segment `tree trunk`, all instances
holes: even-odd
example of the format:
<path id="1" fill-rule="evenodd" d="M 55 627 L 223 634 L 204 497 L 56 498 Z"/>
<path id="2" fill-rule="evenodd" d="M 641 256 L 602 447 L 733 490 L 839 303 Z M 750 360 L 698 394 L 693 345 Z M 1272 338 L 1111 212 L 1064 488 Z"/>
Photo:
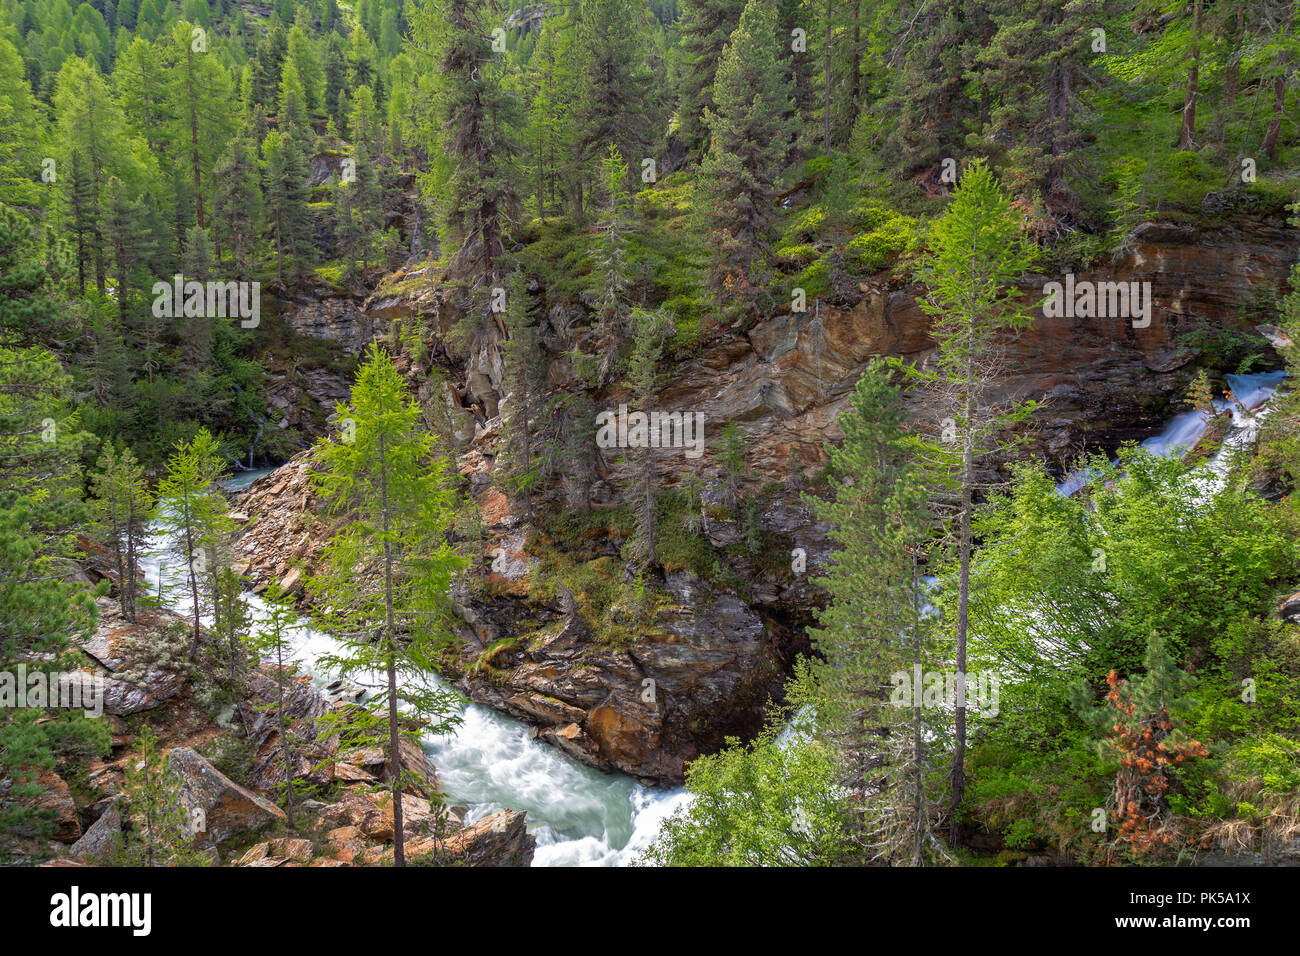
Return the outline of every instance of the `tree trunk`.
<path id="1" fill-rule="evenodd" d="M 918 867 L 924 864 L 923 847 L 928 822 L 924 818 L 926 812 L 924 797 L 923 750 L 921 696 L 913 693 L 912 757 L 913 795 L 913 828 L 912 865 Z M 914 554 L 912 563 L 913 615 L 912 624 L 915 638 L 913 649 L 913 674 L 918 673 L 922 664 L 921 653 L 921 618 L 919 605 L 920 581 L 918 562 Z"/>
<path id="2" fill-rule="evenodd" d="M 971 523 L 973 504 L 975 424 L 977 372 L 976 367 L 976 313 L 973 301 L 968 319 L 965 392 L 963 402 L 963 437 L 961 499 L 959 518 L 959 581 L 956 650 L 956 662 L 958 695 L 955 710 L 954 745 L 950 777 L 952 789 L 949 828 L 949 841 L 955 848 L 960 838 L 959 811 L 964 794 L 964 754 L 966 742 L 966 703 L 964 690 L 969 619 L 969 582 L 972 544 Z M 972 267 L 977 263 L 972 249 Z"/>
<path id="3" fill-rule="evenodd" d="M 393 554 L 389 539 L 390 525 L 390 514 L 387 490 L 387 470 L 385 440 L 381 433 L 378 444 L 379 456 L 381 508 L 383 520 L 384 543 L 385 631 L 384 635 L 388 693 L 389 768 L 392 786 L 394 829 L 394 866 L 405 867 L 400 750 L 400 734 L 397 703 L 395 621 L 393 598 Z"/>
<path id="4" fill-rule="evenodd" d="M 1286 76 L 1280 73 L 1274 80 L 1274 98 L 1271 122 L 1263 144 L 1264 152 L 1269 159 L 1276 159 L 1275 154 L 1280 134 L 1285 100 Z"/>
<path id="5" fill-rule="evenodd" d="M 1230 113 L 1235 110 L 1237 96 L 1240 86 L 1240 76 L 1241 44 L 1244 31 L 1244 9 L 1240 9 L 1237 15 L 1235 29 L 1233 33 L 1232 52 L 1225 70 L 1223 105 L 1216 123 L 1216 137 L 1221 146 L 1226 140 L 1226 129 Z"/>
<path id="6" fill-rule="evenodd" d="M 829 155 L 831 148 L 831 88 L 832 22 L 832 6 L 833 0 L 826 0 L 826 26 L 824 58 L 824 152 Z"/>
<path id="7" fill-rule="evenodd" d="M 294 806 L 293 777 L 296 768 L 296 753 L 288 746 L 287 725 L 284 707 L 284 681 L 283 642 L 282 635 L 278 635 L 281 639 L 277 640 L 277 688 L 278 734 L 280 745 L 286 761 L 286 822 L 290 828 L 294 828 L 293 811 Z"/>
<path id="8" fill-rule="evenodd" d="M 1193 0 L 1193 44 L 1191 52 L 1191 58 L 1185 92 L 1182 120 L 1178 148 L 1182 150 L 1192 150 L 1195 145 L 1195 129 L 1197 101 L 1199 94 L 1200 45 L 1202 24 L 1203 0 Z"/>

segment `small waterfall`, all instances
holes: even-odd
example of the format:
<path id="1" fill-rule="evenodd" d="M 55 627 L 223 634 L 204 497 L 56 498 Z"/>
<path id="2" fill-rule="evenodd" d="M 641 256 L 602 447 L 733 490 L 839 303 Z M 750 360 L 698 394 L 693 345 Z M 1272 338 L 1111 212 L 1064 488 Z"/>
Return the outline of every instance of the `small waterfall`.
<path id="1" fill-rule="evenodd" d="M 1231 412 L 1233 423 L 1219 451 L 1210 462 L 1210 469 L 1221 475 L 1227 466 L 1224 450 L 1248 446 L 1257 435 L 1258 419 L 1267 413 L 1266 404 L 1285 377 L 1285 371 L 1224 376 L 1236 402 L 1224 398 L 1214 399 L 1214 407 L 1217 413 Z M 1184 454 L 1196 446 L 1208 429 L 1210 421 L 1201 411 L 1183 412 L 1170 419 L 1160 433 L 1143 441 L 1140 446 L 1159 458 Z M 1096 475 L 1094 469 L 1082 468 L 1069 473 L 1056 487 L 1058 493 L 1068 497 L 1087 485 Z"/>

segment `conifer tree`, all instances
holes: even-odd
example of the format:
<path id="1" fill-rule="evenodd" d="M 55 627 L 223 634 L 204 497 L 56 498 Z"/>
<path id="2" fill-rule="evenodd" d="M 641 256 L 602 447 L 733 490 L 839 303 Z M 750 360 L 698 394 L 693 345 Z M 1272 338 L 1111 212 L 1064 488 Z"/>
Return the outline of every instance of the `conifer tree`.
<path id="1" fill-rule="evenodd" d="M 928 628 L 921 609 L 924 604 L 920 568 L 925 543 L 933 529 L 927 503 L 927 483 L 906 430 L 907 412 L 900 389 L 891 383 L 886 363 L 876 358 L 855 385 L 851 410 L 839 418 L 844 444 L 828 449 L 832 498 L 808 500 L 818 518 L 829 523 L 836 550 L 820 583 L 830 599 L 811 634 L 819 656 L 809 665 L 816 680 L 816 719 L 845 761 L 846 788 L 862 797 L 859 840 L 869 861 L 921 865 L 941 853 L 931 831 L 928 741 L 933 732 L 918 695 L 907 701 L 895 700 L 889 689 L 898 673 L 919 685 L 921 669 L 929 663 Z"/>
<path id="2" fill-rule="evenodd" d="M 506 230 L 515 217 L 519 205 L 515 180 L 516 130 L 518 123 L 515 99 L 502 87 L 500 62 L 491 45 L 490 5 L 483 0 L 450 0 L 445 4 L 422 0 L 411 26 L 419 53 L 437 58 L 436 70 L 441 75 L 440 128 L 434 133 L 453 166 L 442 191 L 446 221 L 457 248 L 451 263 L 459 274 L 471 277 L 471 286 L 486 290 L 501 285 Z"/>
<path id="3" fill-rule="evenodd" d="M 257 225 L 263 214 L 259 163 L 255 148 L 245 131 L 231 140 L 214 168 L 214 192 L 213 197 L 214 235 L 219 249 L 223 247 L 229 250 L 237 274 L 246 277 L 251 274 L 257 236 Z"/>
<path id="4" fill-rule="evenodd" d="M 770 239 L 770 233 L 777 211 L 775 193 L 790 147 L 789 125 L 785 118 L 792 108 L 789 84 L 778 65 L 775 11 L 767 4 L 749 0 L 720 62 L 713 90 L 714 107 L 704 112 L 712 143 L 700 171 L 701 204 L 706 208 L 705 233 L 713 258 L 708 286 L 721 301 L 752 307 L 756 297 L 756 284 L 761 281 L 758 267 Z"/>
<path id="5" fill-rule="evenodd" d="M 246 639 L 249 651 L 256 657 L 270 657 L 274 665 L 273 676 L 276 687 L 276 699 L 273 708 L 275 712 L 277 729 L 276 742 L 282 761 L 284 804 L 288 825 L 292 828 L 294 824 L 295 795 L 293 782 L 298 770 L 300 750 L 298 736 L 291 726 L 286 710 L 286 690 L 293 680 L 289 667 L 289 656 L 292 650 L 291 640 L 296 618 L 291 598 L 276 584 L 271 584 L 264 596 L 264 612 L 257 627 L 248 632 Z"/>
<path id="6" fill-rule="evenodd" d="M 182 20 L 174 29 L 169 50 L 170 74 L 169 97 L 174 126 L 170 137 L 184 158 L 193 192 L 196 224 L 201 228 L 207 225 L 208 187 L 212 168 L 232 133 L 233 113 L 229 108 L 231 91 L 229 76 L 216 57 L 193 38 L 193 25 Z"/>
<path id="7" fill-rule="evenodd" d="M 647 432 L 643 429 L 642 440 L 628 483 L 627 490 L 632 503 L 635 525 L 634 535 L 627 545 L 626 555 L 635 566 L 642 569 L 652 567 L 657 561 L 656 529 L 657 509 L 657 484 L 654 449 Z M 633 311 L 630 322 L 633 336 L 632 350 L 628 360 L 627 382 L 637 409 L 648 414 L 662 382 L 659 366 L 666 332 L 671 328 L 671 320 L 660 312 L 652 312 L 637 308 Z M 633 439 L 629 433 L 629 445 Z"/>
<path id="8" fill-rule="evenodd" d="M 972 523 L 976 511 L 982 461 L 1014 446 L 1006 431 L 1033 412 L 1033 403 L 1013 405 L 992 398 L 993 382 L 1002 367 L 999 337 L 1031 324 L 1032 316 L 1015 281 L 1030 270 L 1036 254 L 1024 235 L 1023 224 L 993 174 L 981 160 L 966 171 L 947 210 L 931 229 L 929 254 L 916 273 L 930 291 L 918 304 L 932 319 L 930 334 L 939 349 L 933 372 L 911 369 L 913 376 L 934 392 L 944 415 L 950 419 L 942 437 L 947 445 L 931 449 L 932 457 L 951 474 L 934 489 L 941 494 L 949 479 L 955 493 L 956 609 L 950 620 L 957 674 L 965 674 L 970 618 L 970 575 L 974 546 Z M 950 839 L 955 844 L 959 833 L 958 814 L 965 788 L 966 706 L 960 699 L 955 709 L 955 732 L 951 776 Z"/>
<path id="9" fill-rule="evenodd" d="M 309 587 L 322 606 L 334 608 L 333 621 L 347 634 L 342 651 L 321 663 L 343 676 L 375 674 L 381 682 L 367 701 L 369 709 L 362 729 L 384 728 L 387 738 L 394 821 L 394 863 L 405 866 L 402 796 L 404 785 L 400 742 L 408 732 L 398 712 L 430 720 L 429 733 L 444 733 L 459 719 L 454 712 L 455 695 L 429 683 L 439 652 L 452 639 L 445 618 L 449 587 L 463 560 L 446 540 L 455 516 L 454 495 L 449 485 L 450 466 L 422 425 L 422 413 L 387 354 L 376 342 L 358 372 L 350 406 L 338 405 L 336 415 L 351 424 L 341 439 L 319 444 L 315 453 L 314 487 L 327 503 L 328 515 L 343 520 L 324 550 L 325 570 L 310 580 Z"/>
<path id="10" fill-rule="evenodd" d="M 534 321 L 530 315 L 529 300 L 522 271 L 517 270 L 509 277 L 506 324 L 509 335 L 503 349 L 509 392 L 502 425 L 502 446 L 505 452 L 497 467 L 507 488 L 523 498 L 526 520 L 531 524 L 534 520 L 533 492 L 540 477 L 538 458 L 533 432 L 540 410 L 538 341 Z"/>
<path id="11" fill-rule="evenodd" d="M 271 130 L 262 144 L 262 152 L 265 164 L 265 198 L 268 222 L 276 255 L 276 281 L 284 280 L 284 261 L 287 254 L 295 269 L 301 264 L 300 254 L 308 244 L 310 224 L 307 207 L 309 192 L 306 160 L 299 144 L 293 137 L 281 134 L 278 130 Z"/>
<path id="12" fill-rule="evenodd" d="M 579 19 L 576 39 L 569 51 L 574 58 L 577 101 L 574 111 L 575 134 L 574 138 L 575 160 L 579 167 L 598 162 L 608 149 L 615 146 L 623 157 L 636 161 L 649 156 L 653 141 L 650 131 L 660 129 L 658 100 L 651 98 L 658 87 L 651 74 L 647 41 L 649 33 L 648 10 L 619 0 L 582 0 L 577 13 Z M 580 188 L 578 215 L 583 216 Z"/>
<path id="13" fill-rule="evenodd" d="M 100 540 L 107 544 L 112 554 L 118 581 L 118 600 L 123 617 L 130 622 L 136 621 L 137 554 L 145 533 L 145 523 L 152 509 L 153 500 L 146 483 L 144 471 L 129 448 L 106 443 L 98 462 L 99 471 L 92 477 L 92 488 Z"/>
<path id="14" fill-rule="evenodd" d="M 192 612 L 192 627 L 189 661 L 197 661 L 201 637 L 201 612 L 204 604 L 210 603 L 210 582 L 220 569 L 212 558 L 233 528 L 225 497 L 216 486 L 216 481 L 227 467 L 215 440 L 206 429 L 200 429 L 191 441 L 178 442 L 167 462 L 167 473 L 158 484 L 154 520 L 171 541 L 171 549 L 183 562 L 184 575 L 183 584 L 189 595 Z"/>
<path id="15" fill-rule="evenodd" d="M 701 148 L 707 144 L 708 130 L 704 121 L 705 111 L 713 107 L 713 89 L 716 72 L 726 46 L 738 23 L 745 4 L 744 0 L 682 0 L 678 27 L 683 64 L 680 97 L 677 113 L 680 126 L 679 134 L 690 150 Z"/>

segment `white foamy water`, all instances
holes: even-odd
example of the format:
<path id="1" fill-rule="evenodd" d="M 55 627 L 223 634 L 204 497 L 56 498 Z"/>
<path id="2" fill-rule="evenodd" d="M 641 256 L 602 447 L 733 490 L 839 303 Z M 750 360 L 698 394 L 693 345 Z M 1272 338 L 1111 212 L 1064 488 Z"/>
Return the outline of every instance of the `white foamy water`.
<path id="1" fill-rule="evenodd" d="M 481 705 L 466 701 L 460 725 L 450 734 L 425 736 L 421 745 L 437 769 L 439 781 L 449 805 L 464 804 L 469 810 L 465 820 L 470 823 L 500 809 L 525 810 L 528 828 L 537 840 L 533 866 L 613 866 L 629 864 L 653 840 L 666 817 L 689 799 L 682 789 L 667 791 L 646 787 L 623 773 L 606 774 L 577 762 L 547 744 L 530 739 L 528 725 Z M 320 662 L 323 656 L 340 651 L 339 641 L 300 618 L 290 633 L 291 659 L 321 689 L 336 678 Z M 140 561 L 151 594 L 157 595 L 161 574 L 168 606 L 185 615 L 182 560 L 168 552 L 167 542 L 152 536 Z M 268 617 L 266 605 L 256 594 L 244 593 L 254 628 Z M 222 483 L 229 490 L 243 490 L 268 470 L 241 473 Z"/>
<path id="2" fill-rule="evenodd" d="M 1258 429 L 1258 420 L 1267 414 L 1267 408 L 1260 408 L 1270 399 L 1285 377 L 1285 371 L 1224 376 L 1227 384 L 1237 399 L 1236 404 L 1220 397 L 1212 401 L 1216 412 L 1231 412 L 1233 422 L 1220 450 L 1210 462 L 1209 468 L 1222 479 L 1227 464 L 1223 450 L 1245 447 L 1253 441 Z M 1200 411 L 1188 411 L 1171 418 L 1160 433 L 1143 441 L 1140 447 L 1159 457 L 1184 454 L 1196 446 L 1208 429 L 1210 420 Z M 1088 484 L 1096 474 L 1092 469 L 1077 469 L 1056 486 L 1059 494 L 1070 496 Z"/>

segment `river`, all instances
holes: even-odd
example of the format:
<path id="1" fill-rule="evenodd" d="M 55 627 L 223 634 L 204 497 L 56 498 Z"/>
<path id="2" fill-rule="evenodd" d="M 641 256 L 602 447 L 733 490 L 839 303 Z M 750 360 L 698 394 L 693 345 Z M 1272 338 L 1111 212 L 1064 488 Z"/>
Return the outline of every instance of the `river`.
<path id="1" fill-rule="evenodd" d="M 467 806 L 467 823 L 504 808 L 527 811 L 528 828 L 537 840 L 533 866 L 627 865 L 653 840 L 665 818 L 689 799 L 683 790 L 650 789 L 621 773 L 606 774 L 583 765 L 552 747 L 532 740 L 527 725 L 480 704 L 465 702 L 461 724 L 450 734 L 425 736 L 422 747 L 435 766 L 448 803 Z M 300 620 L 292 635 L 292 659 L 322 688 L 334 679 L 318 662 L 337 647 L 334 637 Z M 1197 444 L 1209 424 L 1200 412 L 1187 412 L 1172 418 L 1160 432 L 1141 444 L 1157 455 L 1181 454 Z M 153 537 L 141 564 L 151 588 L 157 590 L 160 577 L 169 582 L 170 600 L 182 614 L 180 563 L 168 570 L 166 543 Z M 1284 377 L 1281 372 L 1228 376 L 1228 384 L 1246 410 L 1258 409 L 1269 399 Z M 1228 446 L 1240 445 L 1253 438 L 1258 415 L 1218 399 L 1216 409 L 1233 411 L 1233 426 L 1224 443 Z M 229 491 L 242 491 L 271 469 L 240 472 L 222 484 Z M 265 602 L 253 593 L 244 593 L 255 623 L 266 618 Z M 1087 476 L 1076 472 L 1058 486 L 1062 494 L 1071 494 L 1087 482 Z M 1221 474 L 1221 455 L 1210 463 L 1211 470 Z"/>
<path id="2" fill-rule="evenodd" d="M 603 773 L 578 762 L 552 747 L 529 738 L 529 726 L 487 707 L 466 701 L 460 725 L 451 734 L 426 736 L 421 744 L 437 770 L 440 784 L 449 805 L 465 804 L 468 823 L 501 809 L 526 810 L 528 828 L 537 841 L 533 866 L 627 865 L 652 841 L 665 817 L 688 799 L 683 789 L 662 790 L 646 787 L 623 773 Z M 322 688 L 335 678 L 318 663 L 324 655 L 338 650 L 335 638 L 300 619 L 292 634 L 292 659 Z M 140 564 L 155 594 L 161 576 L 169 592 L 168 605 L 184 614 L 185 602 L 180 599 L 181 569 L 179 560 L 169 555 L 165 541 L 153 537 Z M 229 491 L 242 491 L 271 469 L 240 472 L 222 484 Z M 266 605 L 256 594 L 245 592 L 254 625 L 266 617 Z"/>

